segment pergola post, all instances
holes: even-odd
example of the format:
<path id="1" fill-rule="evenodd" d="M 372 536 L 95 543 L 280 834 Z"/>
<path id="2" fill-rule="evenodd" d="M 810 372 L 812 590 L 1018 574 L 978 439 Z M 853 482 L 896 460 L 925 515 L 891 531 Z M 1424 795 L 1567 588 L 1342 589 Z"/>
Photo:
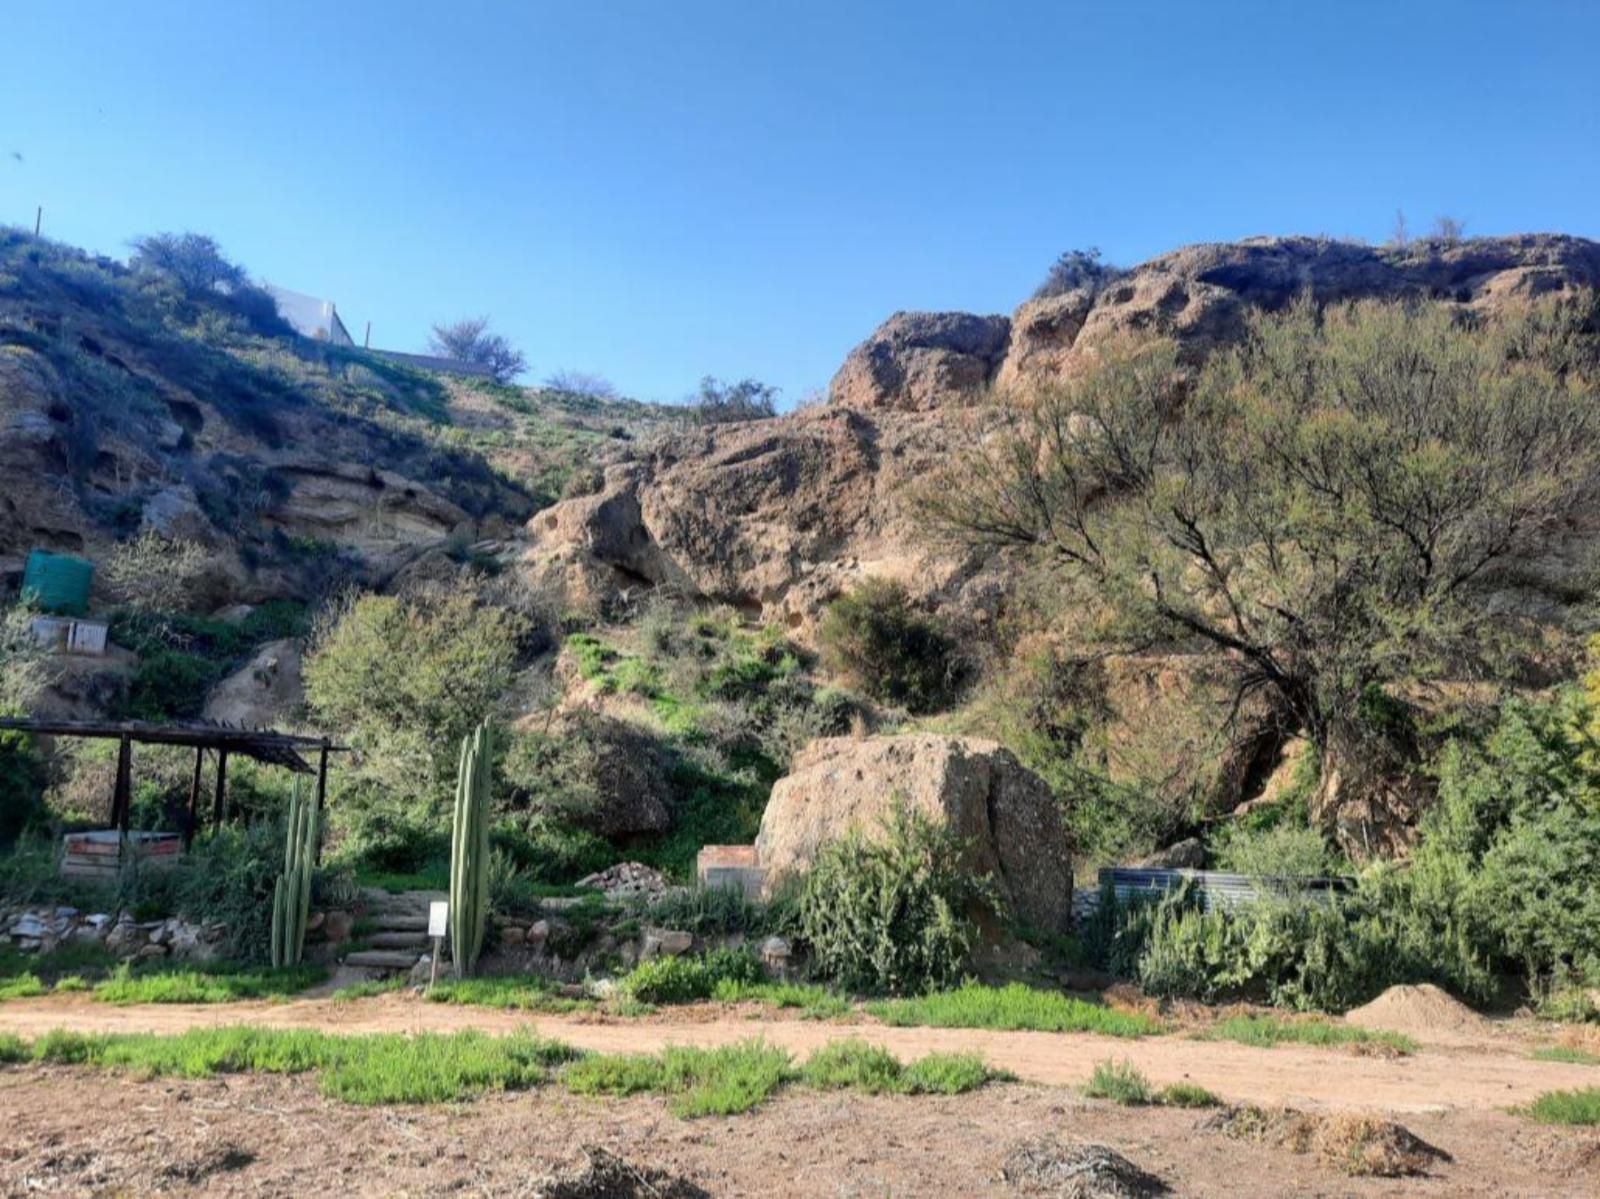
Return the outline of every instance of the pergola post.
<path id="1" fill-rule="evenodd" d="M 198 826 L 199 814 L 198 816 L 204 748 L 196 747 L 189 802 L 189 817 L 184 839 L 185 847 L 191 845 Z"/>
<path id="2" fill-rule="evenodd" d="M 112 825 L 125 835 L 129 831 L 131 820 L 131 742 L 128 736 L 120 738 L 116 778 L 113 799 L 111 818 Z"/>
<path id="3" fill-rule="evenodd" d="M 213 806 L 213 825 L 219 827 L 223 823 L 225 812 L 226 772 L 228 750 L 219 748 Z"/>
<path id="4" fill-rule="evenodd" d="M 317 822 L 319 832 L 314 849 L 314 863 L 320 866 L 322 839 L 320 833 L 326 797 L 327 776 L 330 747 L 325 739 L 319 751 L 316 800 Z"/>

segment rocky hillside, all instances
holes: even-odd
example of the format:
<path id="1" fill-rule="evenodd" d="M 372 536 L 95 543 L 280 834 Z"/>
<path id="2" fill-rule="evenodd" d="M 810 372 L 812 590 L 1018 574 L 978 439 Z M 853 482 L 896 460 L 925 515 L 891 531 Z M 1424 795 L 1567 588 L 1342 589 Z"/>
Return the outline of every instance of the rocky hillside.
<path id="1" fill-rule="evenodd" d="M 1072 727 L 1106 778 L 1163 794 L 1175 813 L 1225 813 L 1253 796 L 1283 792 L 1301 761 L 1295 728 L 1257 694 L 1241 705 L 1213 655 L 1177 644 L 1153 645 L 1146 653 L 1103 658 L 1064 677 L 1051 664 L 1074 641 L 1072 618 L 1043 619 L 1020 558 L 937 543 L 913 503 L 914 488 L 993 427 L 999 398 L 1026 401 L 1037 388 L 1075 376 L 1107 347 L 1132 335 L 1169 339 L 1182 369 L 1194 370 L 1215 350 L 1238 343 L 1252 311 L 1281 309 L 1305 294 L 1318 303 L 1411 299 L 1477 317 L 1600 287 L 1600 244 L 1567 236 L 1532 235 L 1384 248 L 1312 238 L 1267 238 L 1184 248 L 1079 288 L 1028 300 L 1010 317 L 898 312 L 853 351 L 835 376 L 828 403 L 769 420 L 699 430 L 664 439 L 608 468 L 593 493 L 557 503 L 530 521 L 523 569 L 595 604 L 618 592 L 663 585 L 685 595 L 731 604 L 752 619 L 776 622 L 802 642 L 812 640 L 828 603 L 869 577 L 897 580 L 928 611 L 967 631 L 967 645 L 1001 655 L 968 705 L 943 722 L 964 734 L 1038 737 L 1042 728 Z M 1505 581 L 1491 603 L 1520 616 L 1561 621 L 1586 584 L 1583 530 L 1575 530 L 1540 565 L 1537 578 Z M 1361 838 L 1400 840 L 1363 815 Z"/>
<path id="2" fill-rule="evenodd" d="M 575 473 L 655 420 L 646 406 L 444 380 L 358 351 L 314 342 L 287 332 L 263 333 L 223 302 L 185 297 L 116 263 L 14 231 L 0 232 L 0 469 L 7 483 L 0 501 L 0 576 L 14 586 L 28 551 L 36 547 L 102 558 L 113 544 L 147 528 L 205 546 L 209 565 L 192 601 L 197 609 L 309 595 L 333 572 L 378 583 L 428 549 L 510 536 Z"/>
<path id="3" fill-rule="evenodd" d="M 596 493 L 553 506 L 531 524 L 530 569 L 558 573 L 589 594 L 640 584 L 670 585 L 803 630 L 855 578 L 880 575 L 899 579 L 930 601 L 982 618 L 992 613 L 1002 590 L 995 563 L 935 550 L 904 503 L 907 482 L 923 477 L 949 450 L 979 436 L 987 415 L 980 401 L 993 389 L 1019 393 L 1078 371 L 1108 342 L 1131 333 L 1170 336 L 1190 365 L 1238 339 L 1251 309 L 1281 307 L 1305 293 L 1319 302 L 1414 297 L 1481 313 L 1565 291 L 1600 287 L 1600 243 L 1568 236 L 1530 235 L 1391 248 L 1303 237 L 1267 238 L 1186 247 L 1151 260 L 1101 285 L 1025 301 L 1010 318 L 959 313 L 896 313 L 850 353 L 833 380 L 828 404 L 771 420 L 695 431 L 662 443 L 609 469 Z"/>

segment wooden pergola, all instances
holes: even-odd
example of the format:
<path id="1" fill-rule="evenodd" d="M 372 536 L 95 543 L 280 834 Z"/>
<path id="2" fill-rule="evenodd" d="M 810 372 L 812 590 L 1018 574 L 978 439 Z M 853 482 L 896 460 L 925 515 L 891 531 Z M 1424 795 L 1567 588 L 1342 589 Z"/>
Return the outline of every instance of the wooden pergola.
<path id="1" fill-rule="evenodd" d="M 249 730 L 212 722 L 186 721 L 169 723 L 33 718 L 0 718 L 0 729 L 49 736 L 118 740 L 119 752 L 110 819 L 111 826 L 125 833 L 130 829 L 132 789 L 132 747 L 135 743 L 194 747 L 195 761 L 189 800 L 189 828 L 185 830 L 186 843 L 200 824 L 199 810 L 204 754 L 208 749 L 217 754 L 212 821 L 217 826 L 227 817 L 226 794 L 228 756 L 240 755 L 299 774 L 316 776 L 317 809 L 325 805 L 329 754 L 347 750 L 326 737 L 305 736 L 269 730 Z M 302 755 L 315 753 L 315 768 Z"/>

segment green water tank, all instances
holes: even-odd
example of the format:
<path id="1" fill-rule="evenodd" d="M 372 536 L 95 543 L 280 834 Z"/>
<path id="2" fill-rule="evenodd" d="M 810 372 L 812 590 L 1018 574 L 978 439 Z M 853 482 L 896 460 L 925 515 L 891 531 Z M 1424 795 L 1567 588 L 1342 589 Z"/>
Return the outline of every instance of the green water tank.
<path id="1" fill-rule="evenodd" d="M 92 562 L 78 557 L 35 549 L 30 553 L 25 567 L 22 594 L 45 612 L 63 615 L 82 616 L 87 614 L 94 567 Z"/>

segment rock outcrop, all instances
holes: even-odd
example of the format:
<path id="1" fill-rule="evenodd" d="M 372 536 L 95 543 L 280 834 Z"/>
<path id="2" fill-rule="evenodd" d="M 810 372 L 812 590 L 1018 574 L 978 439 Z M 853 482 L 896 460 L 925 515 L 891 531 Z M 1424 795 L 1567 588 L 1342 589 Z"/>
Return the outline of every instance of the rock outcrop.
<path id="1" fill-rule="evenodd" d="M 245 728 L 267 728 L 279 726 L 304 703 L 300 648 L 293 639 L 285 639 L 264 644 L 246 664 L 216 685 L 207 697 L 203 712 L 203 718 Z"/>
<path id="2" fill-rule="evenodd" d="M 1182 359 L 1197 364 L 1218 347 L 1238 341 L 1251 309 L 1279 309 L 1304 293 L 1320 304 L 1360 299 L 1427 299 L 1487 311 L 1571 288 L 1600 286 L 1600 243 L 1563 235 L 1531 234 L 1454 242 L 1418 241 L 1404 247 L 1381 247 L 1314 237 L 1265 237 L 1184 247 L 1146 262 L 1094 294 L 1082 290 L 1022 304 L 1013 318 L 1010 343 L 995 380 L 1002 388 L 1024 386 L 1080 370 L 1102 344 L 1130 334 L 1160 334 L 1176 340 Z"/>
<path id="3" fill-rule="evenodd" d="M 1046 783 L 993 741 L 926 734 L 863 739 L 831 738 L 815 741 L 797 756 L 790 773 L 775 784 L 757 836 L 757 852 L 769 887 L 808 868 L 824 846 L 854 828 L 872 837 L 897 800 L 950 828 L 967 842 L 967 867 L 976 875 L 990 875 L 1010 914 L 1043 929 L 1064 930 L 1070 922 L 1072 882 L 1070 849 L 1056 801 Z"/>
<path id="4" fill-rule="evenodd" d="M 830 384 L 830 403 L 860 409 L 926 410 L 946 406 L 985 388 L 1004 356 L 1011 323 L 1003 316 L 979 316 L 963 313 L 900 312 L 893 315 L 865 341 L 852 350 Z"/>
<path id="5" fill-rule="evenodd" d="M 774 419 L 708 427 L 678 434 L 606 472 L 599 492 L 557 504 L 532 518 L 523 569 L 536 578 L 562 585 L 571 604 L 596 604 L 624 589 L 664 587 L 692 596 L 718 600 L 803 633 L 825 603 L 867 575 L 901 579 L 921 595 L 935 593 L 977 610 L 1000 592 L 998 581 L 977 556 L 948 553 L 928 543 L 910 503 L 911 485 L 927 476 L 970 431 L 965 413 L 874 413 L 825 406 Z"/>

